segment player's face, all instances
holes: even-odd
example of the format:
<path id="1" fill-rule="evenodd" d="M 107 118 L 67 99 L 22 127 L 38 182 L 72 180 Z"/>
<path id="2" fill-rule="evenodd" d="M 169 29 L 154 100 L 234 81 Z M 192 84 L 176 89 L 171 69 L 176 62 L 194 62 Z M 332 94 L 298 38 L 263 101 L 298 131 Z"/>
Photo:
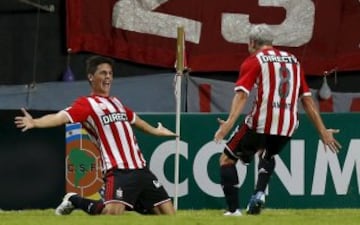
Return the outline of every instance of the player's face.
<path id="1" fill-rule="evenodd" d="M 105 63 L 98 65 L 95 73 L 89 75 L 89 80 L 91 84 L 93 93 L 94 94 L 102 96 L 109 96 L 111 84 L 113 79 L 113 71 L 111 65 L 107 64 L 108 63 Z"/>

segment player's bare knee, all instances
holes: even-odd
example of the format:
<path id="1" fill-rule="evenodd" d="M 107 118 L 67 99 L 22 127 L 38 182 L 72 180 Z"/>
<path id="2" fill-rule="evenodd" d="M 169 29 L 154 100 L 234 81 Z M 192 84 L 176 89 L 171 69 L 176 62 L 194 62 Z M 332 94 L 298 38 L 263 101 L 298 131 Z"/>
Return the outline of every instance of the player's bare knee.
<path id="1" fill-rule="evenodd" d="M 169 202 L 166 202 L 160 205 L 154 207 L 153 209 L 156 214 L 171 215 L 175 215 L 175 210 L 171 201 L 167 201 Z"/>
<path id="2" fill-rule="evenodd" d="M 229 158 L 226 154 L 222 153 L 219 159 L 219 162 L 220 166 L 231 165 L 236 163 L 236 161 L 233 161 L 235 160 Z"/>
<path id="3" fill-rule="evenodd" d="M 102 212 L 102 214 L 107 215 L 120 215 L 124 213 L 125 209 L 125 205 L 121 204 L 110 204 L 106 205 Z"/>

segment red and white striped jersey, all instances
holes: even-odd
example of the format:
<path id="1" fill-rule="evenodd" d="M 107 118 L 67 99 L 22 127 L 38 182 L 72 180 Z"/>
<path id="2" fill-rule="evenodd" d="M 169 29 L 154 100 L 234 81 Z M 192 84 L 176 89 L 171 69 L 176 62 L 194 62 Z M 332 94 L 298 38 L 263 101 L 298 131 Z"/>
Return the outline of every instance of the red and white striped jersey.
<path id="1" fill-rule="evenodd" d="M 146 162 L 139 147 L 133 130 L 131 124 L 135 123 L 136 114 L 130 109 L 123 105 L 117 97 L 102 97 L 94 95 L 92 96 L 78 98 L 73 104 L 72 106 L 64 110 L 67 114 L 71 122 L 81 122 L 83 126 L 89 133 L 93 141 L 101 152 L 103 170 L 118 169 L 138 169 L 146 167 Z"/>
<path id="2" fill-rule="evenodd" d="M 298 124 L 298 102 L 299 96 L 309 96 L 311 93 L 305 79 L 303 70 L 297 58 L 293 55 L 287 52 L 278 50 L 275 48 L 269 48 L 261 50 L 250 56 L 242 63 L 240 70 L 239 77 L 233 90 L 237 91 L 241 90 L 249 94 L 254 86 L 257 88 L 256 98 L 251 112 L 246 116 L 245 123 L 252 129 L 256 130 L 257 133 L 261 133 L 285 136 L 292 136 Z"/>

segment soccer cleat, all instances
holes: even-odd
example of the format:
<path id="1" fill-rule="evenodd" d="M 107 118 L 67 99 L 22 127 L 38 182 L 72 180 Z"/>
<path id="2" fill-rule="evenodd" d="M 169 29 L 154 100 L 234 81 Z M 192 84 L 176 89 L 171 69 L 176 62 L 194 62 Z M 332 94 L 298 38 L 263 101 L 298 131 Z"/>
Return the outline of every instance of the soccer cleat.
<path id="1" fill-rule="evenodd" d="M 261 210 L 264 206 L 265 202 L 265 193 L 260 191 L 253 195 L 252 195 L 246 209 L 247 214 L 250 214 L 255 215 L 260 214 Z"/>
<path id="2" fill-rule="evenodd" d="M 242 214 L 239 209 L 238 209 L 233 212 L 227 211 L 222 215 L 227 216 L 242 216 Z"/>
<path id="3" fill-rule="evenodd" d="M 61 203 L 55 210 L 55 214 L 58 215 L 67 215 L 71 213 L 74 209 L 74 207 L 70 201 L 69 202 L 69 198 L 75 195 L 77 195 L 77 193 L 70 192 L 65 195 Z"/>

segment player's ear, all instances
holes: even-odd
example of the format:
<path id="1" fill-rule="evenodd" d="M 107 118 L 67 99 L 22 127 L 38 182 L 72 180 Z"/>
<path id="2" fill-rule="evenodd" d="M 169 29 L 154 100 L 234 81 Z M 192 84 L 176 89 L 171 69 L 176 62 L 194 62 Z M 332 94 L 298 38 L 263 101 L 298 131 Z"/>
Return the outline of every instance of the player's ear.
<path id="1" fill-rule="evenodd" d="M 88 78 L 89 82 L 92 82 L 93 79 L 93 75 L 92 74 L 88 74 Z"/>

